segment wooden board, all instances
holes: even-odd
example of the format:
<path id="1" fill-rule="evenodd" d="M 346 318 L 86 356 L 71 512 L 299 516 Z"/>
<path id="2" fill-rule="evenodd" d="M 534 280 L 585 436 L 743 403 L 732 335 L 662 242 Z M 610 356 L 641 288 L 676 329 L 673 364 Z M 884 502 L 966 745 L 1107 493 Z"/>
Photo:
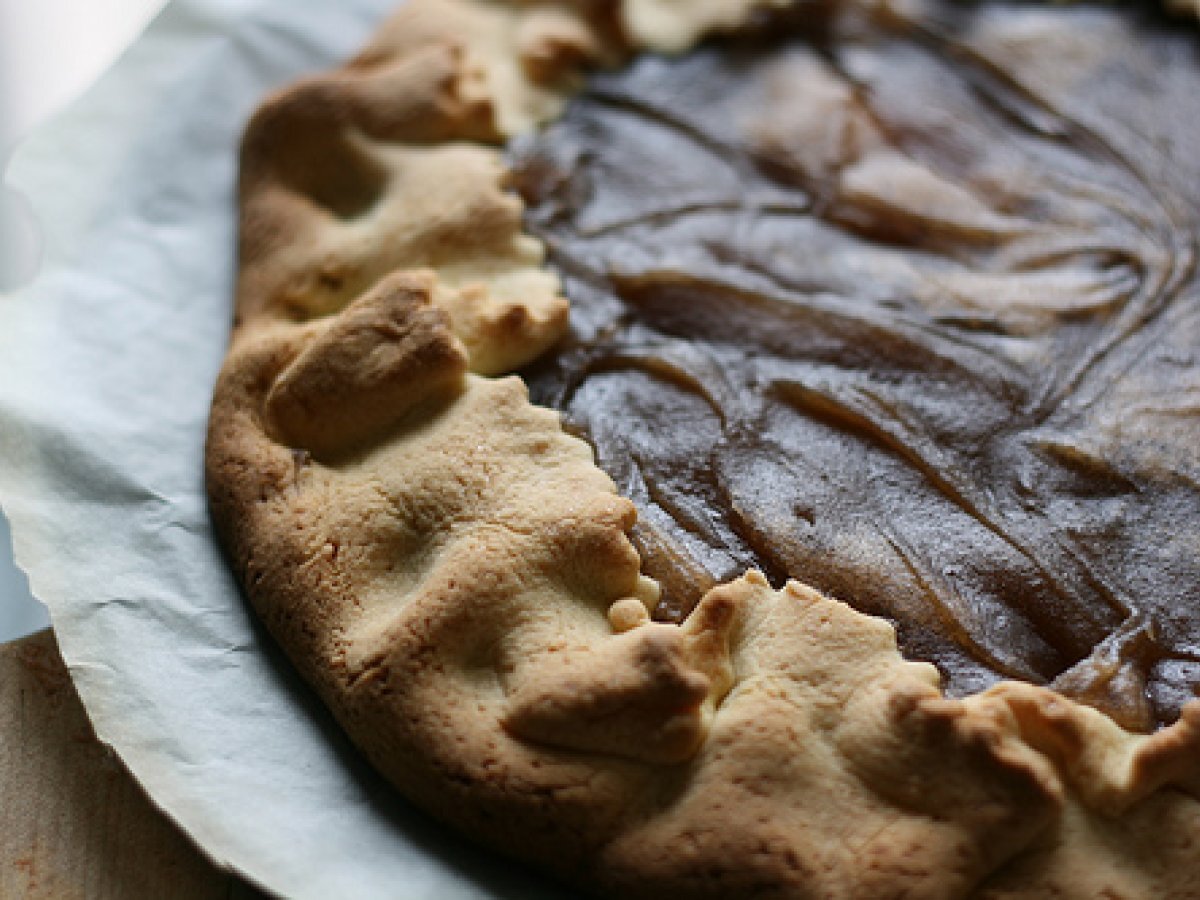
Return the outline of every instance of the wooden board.
<path id="1" fill-rule="evenodd" d="M 0 898 L 74 900 L 138 900 L 161 897 L 185 900 L 263 897 L 240 879 L 217 869 L 154 807 L 112 753 L 97 742 L 49 630 L 0 647 Z"/>

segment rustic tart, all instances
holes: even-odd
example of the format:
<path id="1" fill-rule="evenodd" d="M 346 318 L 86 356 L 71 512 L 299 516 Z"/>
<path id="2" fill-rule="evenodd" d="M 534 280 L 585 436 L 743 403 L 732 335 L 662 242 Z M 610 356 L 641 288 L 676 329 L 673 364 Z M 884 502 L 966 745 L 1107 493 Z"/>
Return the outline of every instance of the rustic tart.
<path id="1" fill-rule="evenodd" d="M 242 153 L 236 323 L 213 406 L 206 458 L 212 512 L 232 566 L 263 621 L 365 754 L 409 798 L 469 836 L 594 893 L 626 897 L 1200 897 L 1200 276 L 1200 45 L 1194 27 L 1146 6 L 1045 7 L 1018 3 L 614 0 L 412 0 L 346 65 L 268 98 L 248 125 Z"/>

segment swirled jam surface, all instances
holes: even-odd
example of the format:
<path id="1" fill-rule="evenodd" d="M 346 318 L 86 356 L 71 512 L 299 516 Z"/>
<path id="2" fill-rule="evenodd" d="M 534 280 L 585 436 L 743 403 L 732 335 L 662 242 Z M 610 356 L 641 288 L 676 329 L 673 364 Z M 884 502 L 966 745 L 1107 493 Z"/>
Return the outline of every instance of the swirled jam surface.
<path id="1" fill-rule="evenodd" d="M 755 566 L 777 582 L 792 576 L 896 624 L 904 653 L 937 664 L 952 694 L 975 692 L 1004 677 L 1049 684 L 1143 730 L 1173 720 L 1200 683 L 1200 301 L 1196 267 L 1200 190 L 1200 34 L 1140 9 L 936 3 L 918 8 L 816 12 L 673 59 L 644 57 L 622 72 L 596 77 L 558 123 L 511 148 L 517 184 L 529 204 L 529 227 L 546 242 L 573 304 L 573 332 L 561 351 L 527 374 L 535 401 L 560 408 L 641 513 L 634 535 L 648 572 L 665 587 L 659 617 L 681 619 L 707 588 Z"/>

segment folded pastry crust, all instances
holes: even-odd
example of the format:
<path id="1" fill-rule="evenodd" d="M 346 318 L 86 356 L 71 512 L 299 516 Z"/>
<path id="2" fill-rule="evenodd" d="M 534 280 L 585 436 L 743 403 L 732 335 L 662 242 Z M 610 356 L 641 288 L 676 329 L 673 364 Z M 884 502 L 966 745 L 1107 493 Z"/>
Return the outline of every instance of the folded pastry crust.
<path id="1" fill-rule="evenodd" d="M 1129 734 L 1104 715 L 1043 688 L 1012 681 L 962 700 L 943 697 L 935 668 L 901 658 L 891 626 L 794 582 L 776 591 L 756 571 L 711 590 L 681 626 L 650 621 L 657 594 L 627 536 L 636 516 L 582 441 L 563 432 L 557 413 L 532 405 L 514 370 L 549 350 L 567 328 L 567 303 L 535 240 L 522 232 L 522 203 L 507 190 L 502 142 L 557 115 L 587 67 L 614 65 L 643 49 L 680 51 L 711 31 L 736 27 L 766 4 L 748 0 L 566 0 L 504 4 L 479 0 L 411 0 L 348 65 L 272 96 L 252 118 L 243 144 L 236 327 L 214 398 L 206 455 L 212 513 L 232 565 L 260 617 L 366 755 L 405 795 L 470 836 L 592 891 L 619 896 L 976 897 L 1200 897 L 1200 703 L 1154 735 Z"/>

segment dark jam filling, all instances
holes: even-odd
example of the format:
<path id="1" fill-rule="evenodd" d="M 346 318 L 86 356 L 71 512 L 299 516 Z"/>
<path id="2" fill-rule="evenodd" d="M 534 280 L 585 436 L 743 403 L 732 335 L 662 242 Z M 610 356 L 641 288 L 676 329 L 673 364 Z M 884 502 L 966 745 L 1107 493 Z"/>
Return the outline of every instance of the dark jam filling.
<path id="1" fill-rule="evenodd" d="M 1200 301 L 1195 268 L 1200 172 L 1200 35 L 1134 9 L 936 4 L 906 14 L 853 12 L 707 46 L 676 60 L 644 56 L 623 72 L 596 77 L 559 122 L 511 149 L 532 232 L 544 240 L 573 304 L 573 334 L 557 354 L 526 374 L 535 401 L 557 407 L 640 512 L 633 538 L 665 595 L 657 617 L 679 621 L 710 587 L 755 566 L 777 584 L 794 577 L 896 625 L 904 654 L 937 664 L 951 694 L 973 693 L 1005 677 L 1051 685 L 1143 730 L 1174 719 L 1200 683 Z"/>

